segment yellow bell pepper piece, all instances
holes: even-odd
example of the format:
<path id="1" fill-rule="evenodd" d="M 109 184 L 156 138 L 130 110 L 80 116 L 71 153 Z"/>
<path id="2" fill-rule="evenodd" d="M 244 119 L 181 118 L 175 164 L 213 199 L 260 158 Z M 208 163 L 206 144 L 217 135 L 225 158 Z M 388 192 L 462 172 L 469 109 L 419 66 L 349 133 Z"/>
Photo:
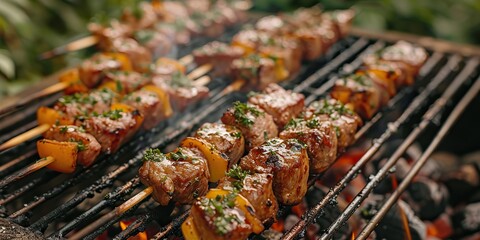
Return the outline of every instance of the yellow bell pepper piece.
<path id="1" fill-rule="evenodd" d="M 165 65 L 170 65 L 174 66 L 177 70 L 184 74 L 186 73 L 186 68 L 183 64 L 176 60 L 168 58 L 162 57 L 157 60 L 155 64 L 158 66 Z"/>
<path id="2" fill-rule="evenodd" d="M 126 71 L 133 71 L 133 68 L 132 63 L 127 55 L 123 53 L 115 52 L 110 52 L 108 53 L 100 53 L 102 54 L 105 56 L 106 56 L 118 61 L 121 65 L 121 70 Z"/>
<path id="3" fill-rule="evenodd" d="M 219 151 L 215 149 L 213 145 L 201 139 L 190 137 L 188 137 L 181 142 L 181 147 L 190 147 L 188 148 L 194 147 L 198 149 L 203 153 L 207 160 L 208 168 L 210 173 L 210 177 L 209 182 L 216 182 L 225 176 L 227 170 L 228 164 L 228 160 L 223 157 Z"/>
<path id="4" fill-rule="evenodd" d="M 183 235 L 183 237 L 187 240 L 200 240 L 201 238 L 193 222 L 193 218 L 190 216 L 182 223 L 181 228 Z"/>
<path id="5" fill-rule="evenodd" d="M 61 113 L 54 109 L 42 106 L 37 111 L 37 121 L 39 125 L 45 124 L 52 125 L 58 124 L 63 125 L 71 125 L 73 124 L 73 120 L 67 118 L 62 115 Z"/>
<path id="6" fill-rule="evenodd" d="M 162 102 L 163 106 L 163 113 L 166 118 L 170 117 L 173 113 L 173 111 L 170 102 L 168 93 L 166 92 L 162 89 L 154 85 L 146 85 L 148 86 L 144 86 L 142 89 L 149 91 L 150 91 L 156 94 Z"/>
<path id="7" fill-rule="evenodd" d="M 257 234 L 261 233 L 264 229 L 264 227 L 262 223 L 254 214 L 254 208 L 250 202 L 244 197 L 242 195 L 238 194 L 235 199 L 235 206 L 242 210 L 242 211 L 245 215 L 246 219 L 249 224 L 251 224 L 253 232 Z M 217 195 L 224 196 L 225 196 L 231 192 L 223 189 L 210 189 L 208 193 L 207 192 L 206 197 L 212 199 L 216 198 Z"/>
<path id="8" fill-rule="evenodd" d="M 78 144 L 74 142 L 61 142 L 53 140 L 45 139 L 37 141 L 37 149 L 38 153 L 41 158 L 52 157 L 56 160 L 53 162 L 46 166 L 46 167 L 59 172 L 66 173 L 71 173 L 75 170 L 77 162 Z"/>

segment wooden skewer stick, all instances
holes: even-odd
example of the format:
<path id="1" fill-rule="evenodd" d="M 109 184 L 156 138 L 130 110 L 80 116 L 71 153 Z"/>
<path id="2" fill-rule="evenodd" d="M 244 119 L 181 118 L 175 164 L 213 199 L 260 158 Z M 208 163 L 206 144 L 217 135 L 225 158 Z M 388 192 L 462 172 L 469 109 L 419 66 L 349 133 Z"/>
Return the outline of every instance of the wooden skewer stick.
<path id="1" fill-rule="evenodd" d="M 195 69 L 186 75 L 190 79 L 196 79 L 204 75 L 213 69 L 213 66 L 210 64 L 205 64 Z"/>
<path id="2" fill-rule="evenodd" d="M 0 152 L 6 150 L 10 148 L 18 145 L 22 143 L 40 135 L 48 130 L 51 126 L 47 124 L 42 124 L 19 135 L 15 137 L 0 145 Z M 206 64 L 194 70 L 186 76 L 193 81 L 193 86 L 204 86 L 208 84 L 211 80 L 211 78 L 207 76 L 203 76 L 211 70 L 213 66 L 209 64 Z M 48 91 L 54 91 L 54 86 L 59 86 L 65 83 L 61 82 L 41 91 L 43 92 L 48 89 Z"/>
<path id="3" fill-rule="evenodd" d="M 49 157 L 43 158 L 32 164 L 24 168 L 23 168 L 14 174 L 10 175 L 9 177 L 5 178 L 0 181 L 0 188 L 2 188 L 6 186 L 14 181 L 18 180 L 42 168 L 55 161 L 55 158 L 54 158 L 50 156 Z"/>
<path id="4" fill-rule="evenodd" d="M 54 49 L 41 54 L 39 58 L 42 60 L 44 60 L 58 56 L 66 53 L 75 51 L 89 47 L 95 45 L 99 42 L 99 40 L 96 36 L 90 35 L 85 37 L 84 37 L 69 43 L 63 46 L 58 47 Z"/>
<path id="5" fill-rule="evenodd" d="M 188 55 L 187 55 L 179 59 L 179 62 L 184 65 L 186 65 L 184 66 L 188 65 L 194 61 L 192 60 L 194 60 L 192 55 L 190 54 Z"/>
<path id="6" fill-rule="evenodd" d="M 204 86 L 208 85 L 209 82 L 210 84 L 211 79 L 210 77 L 205 75 L 205 76 L 199 78 L 195 80 L 194 80 L 192 84 L 195 86 Z"/>
<path id="7" fill-rule="evenodd" d="M 48 124 L 42 124 L 23 133 L 15 137 L 0 145 L 0 151 L 3 151 L 10 148 L 20 144 L 31 139 L 40 135 L 48 130 L 51 126 Z"/>
<path id="8" fill-rule="evenodd" d="M 110 220 L 121 215 L 130 209 L 135 206 L 149 196 L 153 191 L 153 187 L 148 187 L 137 194 L 113 210 L 99 218 L 98 219 L 69 237 L 69 239 L 75 240 L 77 239 L 81 239 L 88 234 L 96 230 L 100 226 L 106 224 Z"/>

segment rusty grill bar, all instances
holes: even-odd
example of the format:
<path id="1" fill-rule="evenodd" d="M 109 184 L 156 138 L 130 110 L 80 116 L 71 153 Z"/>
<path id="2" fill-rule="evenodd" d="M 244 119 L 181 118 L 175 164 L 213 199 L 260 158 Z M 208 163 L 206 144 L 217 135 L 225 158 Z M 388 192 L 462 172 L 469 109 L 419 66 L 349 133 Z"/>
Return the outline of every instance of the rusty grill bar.
<path id="1" fill-rule="evenodd" d="M 0 192 L 0 215 L 33 231 L 43 233 L 45 237 L 54 239 L 69 236 L 94 239 L 120 220 L 132 216 L 136 218 L 127 228 L 116 235 L 114 239 L 126 239 L 146 229 L 156 219 L 158 223 L 158 233 L 151 238 L 160 239 L 170 235 L 179 233 L 179 227 L 188 214 L 188 210 L 180 209 L 174 210 L 174 206 L 158 207 L 151 201 L 145 200 L 135 208 L 119 215 L 105 213 L 133 195 L 141 185 L 139 179 L 135 176 L 142 159 L 142 153 L 146 147 L 165 148 L 189 134 L 204 122 L 217 120 L 220 113 L 234 100 L 246 98 L 241 94 L 231 94 L 223 97 L 218 94 L 225 85 L 221 83 L 221 79 L 215 79 L 213 87 L 214 98 L 169 121 L 169 127 L 146 133 L 125 145 L 115 154 L 99 160 L 91 168 L 78 171 L 70 176 L 64 176 L 54 172 L 44 170 L 14 184 Z M 304 236 L 307 227 L 314 219 L 322 214 L 322 209 L 334 200 L 387 141 L 401 130 L 417 125 L 383 167 L 376 174 L 320 238 L 329 240 L 340 226 L 347 221 L 378 183 L 387 176 L 398 159 L 432 122 L 438 115 L 442 115 L 450 100 L 455 96 L 478 75 L 479 59 L 441 52 L 430 48 L 430 56 L 420 73 L 414 85 L 401 91 L 357 133 L 356 138 L 361 142 L 363 137 L 371 133 L 370 129 L 379 128 L 379 121 L 385 121 L 387 127 L 381 130 L 382 134 L 376 137 L 362 157 L 317 205 L 307 210 L 302 219 L 284 235 L 282 239 L 294 239 Z M 374 52 L 391 42 L 365 37 L 351 36 L 339 42 L 321 59 L 302 67 L 300 74 L 290 81 L 282 83 L 283 87 L 305 94 L 307 104 L 326 94 L 338 77 L 355 71 L 362 63 L 362 54 Z M 38 105 L 52 103 L 58 96 L 54 95 L 44 98 L 41 102 L 21 104 L 21 113 L 1 112 L 0 123 L 1 142 L 29 128 L 35 123 L 33 114 Z M 36 155 L 32 141 L 0 153 L 0 177 L 4 179 L 23 166 Z M 408 174 L 413 177 L 429 156 L 464 109 L 480 89 L 480 77 L 454 110 L 432 143 Z M 388 202 L 380 212 L 363 230 L 358 239 L 365 239 L 410 182 L 405 180 L 389 198 Z M 174 219 L 157 219 L 151 209 L 168 215 L 175 210 Z M 84 202 L 96 196 L 103 196 L 85 210 L 79 207 Z M 404 111 L 392 121 L 385 116 L 396 115 L 392 111 L 400 108 Z M 60 199 L 61 203 L 45 211 L 39 207 L 49 203 L 54 205 Z M 309 187 L 323 175 L 312 176 L 309 182 Z M 290 208 L 282 205 L 278 215 L 283 214 Z M 61 226 L 53 227 L 59 219 L 67 223 Z M 53 182 L 53 188 L 40 189 Z M 228 39 L 230 33 L 222 38 Z M 73 189 L 76 193 L 67 193 Z M 193 46 L 184 51 L 190 51 Z M 85 184 L 85 180 L 92 180 Z M 415 122 L 420 115 L 420 120 Z"/>

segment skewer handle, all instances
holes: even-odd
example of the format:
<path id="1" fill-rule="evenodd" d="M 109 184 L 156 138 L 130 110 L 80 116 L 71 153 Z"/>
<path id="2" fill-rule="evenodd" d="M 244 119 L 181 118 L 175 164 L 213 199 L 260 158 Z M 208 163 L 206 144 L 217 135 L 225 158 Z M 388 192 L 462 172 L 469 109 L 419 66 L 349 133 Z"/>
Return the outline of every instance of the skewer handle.
<path id="1" fill-rule="evenodd" d="M 187 55 L 179 59 L 179 62 L 184 65 L 186 65 L 184 66 L 191 64 L 189 63 L 193 62 L 193 57 L 190 53 L 189 55 Z"/>
<path id="2" fill-rule="evenodd" d="M 150 195 L 153 191 L 153 187 L 148 187 L 143 190 L 119 206 L 117 207 L 115 211 L 117 216 L 122 214 L 124 213 L 143 200 Z"/>
<path id="3" fill-rule="evenodd" d="M 201 77 L 193 81 L 192 84 L 195 86 L 204 86 L 209 85 L 207 84 L 211 82 L 211 78 L 208 76 L 204 76 L 202 77 Z"/>
<path id="4" fill-rule="evenodd" d="M 78 39 L 63 46 L 58 47 L 52 50 L 43 53 L 39 56 L 40 60 L 44 60 L 71 52 L 86 48 L 94 45 L 98 43 L 99 39 L 95 36 L 91 35 Z"/>
<path id="5" fill-rule="evenodd" d="M 32 164 L 7 177 L 1 180 L 0 183 L 0 188 L 2 188 L 6 186 L 14 181 L 18 180 L 36 171 L 41 169 L 46 166 L 55 161 L 55 158 L 54 158 L 50 156 L 43 158 Z"/>
<path id="6" fill-rule="evenodd" d="M 15 137 L 0 145 L 0 151 L 3 151 L 10 148 L 18 145 L 35 137 L 47 131 L 51 126 L 48 124 L 42 124 L 23 133 Z"/>
<path id="7" fill-rule="evenodd" d="M 213 69 L 213 66 L 210 64 L 205 64 L 197 68 L 188 74 L 187 75 L 188 78 L 192 80 L 195 79 L 196 79 L 204 75 L 209 72 L 209 71 Z"/>

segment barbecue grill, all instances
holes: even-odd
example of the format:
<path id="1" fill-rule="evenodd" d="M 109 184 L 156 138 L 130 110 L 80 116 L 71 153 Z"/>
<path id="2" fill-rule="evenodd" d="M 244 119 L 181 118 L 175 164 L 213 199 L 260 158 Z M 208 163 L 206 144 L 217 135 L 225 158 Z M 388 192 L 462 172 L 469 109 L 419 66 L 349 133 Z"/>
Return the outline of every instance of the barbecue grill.
<path id="1" fill-rule="evenodd" d="M 352 72 L 361 66 L 363 54 L 373 52 L 398 40 L 405 40 L 419 44 L 429 51 L 430 56 L 421 71 L 415 84 L 401 91 L 389 102 L 388 106 L 378 113 L 359 130 L 356 136 L 357 143 L 370 146 L 363 155 L 325 196 L 306 211 L 298 222 L 281 237 L 285 239 L 304 238 L 308 225 L 324 213 L 324 209 L 336 201 L 338 195 L 386 143 L 394 136 L 401 136 L 404 140 L 378 171 L 369 178 L 369 182 L 322 234 L 320 239 L 330 239 L 352 215 L 380 182 L 393 172 L 395 164 L 411 145 L 419 139 L 429 143 L 406 177 L 392 193 L 373 219 L 354 237 L 366 239 L 382 218 L 394 204 L 419 170 L 439 144 L 480 90 L 479 66 L 480 48 L 450 43 L 433 39 L 395 33 L 376 34 L 354 28 L 348 37 L 336 43 L 325 56 L 318 60 L 304 64 L 300 72 L 295 78 L 282 83 L 283 87 L 305 95 L 307 104 L 325 95 L 338 77 Z M 10 223 L 17 224 L 41 237 L 54 239 L 61 238 L 84 239 L 105 238 L 125 239 L 145 231 L 150 239 L 159 239 L 181 235 L 179 228 L 189 212 L 185 207 L 159 206 L 148 198 L 124 213 L 114 208 L 141 190 L 141 184 L 136 174 L 141 162 L 143 150 L 150 147 L 169 149 L 198 128 L 202 123 L 219 119 L 222 112 L 236 100 L 245 101 L 245 93 L 220 94 L 226 85 L 222 79 L 215 79 L 209 84 L 213 97 L 190 108 L 184 114 L 175 116 L 162 126 L 136 137 L 111 156 L 105 156 L 88 169 L 81 169 L 72 174 L 62 174 L 44 169 L 25 178 L 16 180 L 0 192 L 0 216 L 5 219 L 0 222 L 0 236 L 12 236 Z M 53 104 L 60 94 L 45 96 L 32 101 L 28 96 L 57 80 L 53 77 L 40 85 L 30 89 L 25 93 L 3 101 L 0 110 L 0 143 L 35 126 L 35 112 L 38 106 Z M 35 141 L 32 140 L 0 153 L 0 179 L 15 178 L 16 171 L 36 158 Z M 181 49 L 181 55 L 185 55 L 195 48 L 212 39 L 200 39 Z M 129 226 L 122 230 L 118 228 L 119 221 L 130 221 Z M 220 38 L 227 41 L 237 29 L 232 29 Z M 322 178 L 321 174 L 310 177 L 309 186 L 313 186 L 316 180 Z M 280 219 L 291 207 L 282 206 L 279 212 Z"/>

